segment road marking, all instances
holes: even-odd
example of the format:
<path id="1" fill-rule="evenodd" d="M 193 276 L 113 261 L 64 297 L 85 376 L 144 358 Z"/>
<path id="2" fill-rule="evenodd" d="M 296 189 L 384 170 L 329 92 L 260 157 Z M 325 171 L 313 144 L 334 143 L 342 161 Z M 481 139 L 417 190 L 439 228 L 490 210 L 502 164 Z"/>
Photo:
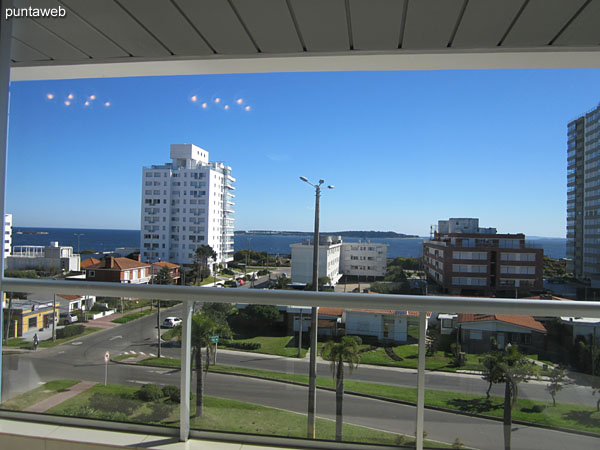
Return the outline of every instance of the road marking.
<path id="1" fill-rule="evenodd" d="M 79 341 L 78 342 L 74 342 L 70 344 L 72 345 L 80 345 L 84 342 Z"/>
<path id="2" fill-rule="evenodd" d="M 164 383 L 157 383 L 150 381 L 132 380 L 126 380 L 127 382 L 139 384 L 145 385 L 146 384 L 152 384 L 163 385 L 167 385 Z"/>
<path id="3" fill-rule="evenodd" d="M 109 339 L 109 341 L 111 341 L 116 339 L 120 339 L 124 338 L 120 335 L 116 336 L 115 336 Z"/>
<path id="4" fill-rule="evenodd" d="M 152 353 L 150 353 L 148 354 L 152 357 L 155 357 L 156 355 Z"/>
<path id="5" fill-rule="evenodd" d="M 147 355 L 143 352 L 139 352 L 139 354 L 143 355 Z"/>
<path id="6" fill-rule="evenodd" d="M 65 353 L 65 351 L 61 351 L 57 353 L 60 354 L 58 355 L 63 354 Z"/>

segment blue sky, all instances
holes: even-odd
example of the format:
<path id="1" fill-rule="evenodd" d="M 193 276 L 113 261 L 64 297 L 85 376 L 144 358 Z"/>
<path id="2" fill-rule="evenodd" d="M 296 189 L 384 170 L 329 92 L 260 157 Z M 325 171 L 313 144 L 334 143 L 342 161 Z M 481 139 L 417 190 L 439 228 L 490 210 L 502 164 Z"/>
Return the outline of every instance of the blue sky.
<path id="1" fill-rule="evenodd" d="M 236 182 L 236 229 L 312 230 L 315 191 L 298 179 L 301 174 L 314 181 L 322 178 L 336 187 L 322 196 L 321 229 L 326 231 L 355 230 L 389 230 L 426 236 L 430 225 L 449 217 L 479 217 L 481 226 L 496 226 L 500 232 L 523 232 L 530 235 L 564 237 L 566 194 L 566 123 L 600 103 L 600 70 L 523 70 L 297 73 L 189 76 L 71 80 L 11 83 L 11 94 L 7 189 L 7 212 L 13 213 L 15 226 L 140 229 L 141 167 L 168 162 L 170 143 L 192 143 L 209 150 L 211 160 L 224 161 L 232 167 Z"/>

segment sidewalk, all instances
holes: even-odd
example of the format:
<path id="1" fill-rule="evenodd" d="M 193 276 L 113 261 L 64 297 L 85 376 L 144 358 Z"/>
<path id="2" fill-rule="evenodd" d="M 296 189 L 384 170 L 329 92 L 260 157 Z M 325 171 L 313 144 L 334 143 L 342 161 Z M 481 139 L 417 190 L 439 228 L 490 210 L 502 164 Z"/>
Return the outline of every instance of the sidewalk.
<path id="1" fill-rule="evenodd" d="M 79 383 L 67 389 L 63 392 L 60 392 L 44 400 L 25 409 L 24 411 L 29 412 L 43 413 L 55 406 L 75 396 L 97 384 L 94 382 L 79 382 Z"/>
<path id="2" fill-rule="evenodd" d="M 142 310 L 148 310 L 150 307 L 143 307 L 142 309 L 138 308 L 132 309 L 123 313 L 117 313 L 99 318 L 95 320 L 91 320 L 87 322 L 82 322 L 80 323 L 86 327 L 102 328 L 106 329 L 115 327 L 121 324 L 111 322 L 114 320 L 122 317 L 126 315 L 138 312 Z"/>

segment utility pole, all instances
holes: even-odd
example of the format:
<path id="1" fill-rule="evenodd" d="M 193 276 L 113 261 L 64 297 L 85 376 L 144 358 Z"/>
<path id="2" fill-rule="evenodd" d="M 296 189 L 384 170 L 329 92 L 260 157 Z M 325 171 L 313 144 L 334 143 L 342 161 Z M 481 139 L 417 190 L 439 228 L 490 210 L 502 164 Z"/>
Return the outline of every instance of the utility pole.
<path id="1" fill-rule="evenodd" d="M 307 427 L 307 437 L 310 439 L 316 439 L 316 362 L 318 338 L 318 307 L 312 307 L 311 314 L 310 348 L 311 348 L 309 366 L 308 418 Z M 314 226 L 313 249 L 313 277 L 312 275 L 313 291 L 318 292 L 318 272 L 319 250 L 319 226 L 320 204 L 321 186 L 325 181 L 321 179 L 316 185 L 309 182 L 307 178 L 302 176 L 300 179 L 315 188 L 315 211 Z M 334 185 L 329 185 L 328 188 L 333 189 Z"/>

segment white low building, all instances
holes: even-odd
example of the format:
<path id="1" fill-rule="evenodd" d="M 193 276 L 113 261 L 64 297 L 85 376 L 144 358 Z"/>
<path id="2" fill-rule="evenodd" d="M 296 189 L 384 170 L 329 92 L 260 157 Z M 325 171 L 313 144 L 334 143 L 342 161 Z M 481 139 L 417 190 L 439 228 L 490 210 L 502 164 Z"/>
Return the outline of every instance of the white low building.
<path id="1" fill-rule="evenodd" d="M 340 272 L 346 276 L 367 277 L 377 278 L 385 276 L 387 268 L 387 250 L 388 244 L 357 241 L 359 242 L 344 242 L 341 249 L 340 268 Z"/>
<path id="2" fill-rule="evenodd" d="M 342 245 L 341 238 L 333 238 L 329 236 L 324 236 L 320 239 L 319 250 L 318 277 L 328 276 L 332 284 L 335 285 L 342 276 L 339 271 L 341 250 Z M 313 254 L 314 248 L 312 242 L 308 241 L 304 243 L 291 244 L 291 273 L 293 283 L 312 283 L 313 265 Z"/>
<path id="3" fill-rule="evenodd" d="M 408 325 L 409 313 L 405 311 L 382 310 L 368 309 L 353 309 L 345 311 L 345 319 L 346 335 L 353 335 L 373 337 L 379 342 L 406 342 L 408 339 Z"/>
<path id="4" fill-rule="evenodd" d="M 27 245 L 19 246 L 14 246 L 11 256 L 6 257 L 6 270 L 46 269 L 50 270 L 52 269 L 63 270 L 67 272 L 80 270 L 80 254 L 73 254 L 73 247 L 69 246 L 59 246 L 58 242 L 54 241 L 50 246 L 31 246 Z"/>
<path id="5" fill-rule="evenodd" d="M 574 317 L 561 317 L 562 324 L 572 327 L 572 340 L 574 344 L 578 337 L 584 337 L 587 342 L 591 342 L 593 338 L 597 344 L 600 344 L 600 318 Z"/>
<path id="6" fill-rule="evenodd" d="M 41 302 L 51 302 L 56 301 L 56 307 L 62 312 L 69 312 L 77 310 L 83 310 L 90 311 L 96 301 L 96 296 L 92 295 L 76 295 L 58 294 L 54 296 L 50 294 L 28 294 L 26 299 Z"/>

